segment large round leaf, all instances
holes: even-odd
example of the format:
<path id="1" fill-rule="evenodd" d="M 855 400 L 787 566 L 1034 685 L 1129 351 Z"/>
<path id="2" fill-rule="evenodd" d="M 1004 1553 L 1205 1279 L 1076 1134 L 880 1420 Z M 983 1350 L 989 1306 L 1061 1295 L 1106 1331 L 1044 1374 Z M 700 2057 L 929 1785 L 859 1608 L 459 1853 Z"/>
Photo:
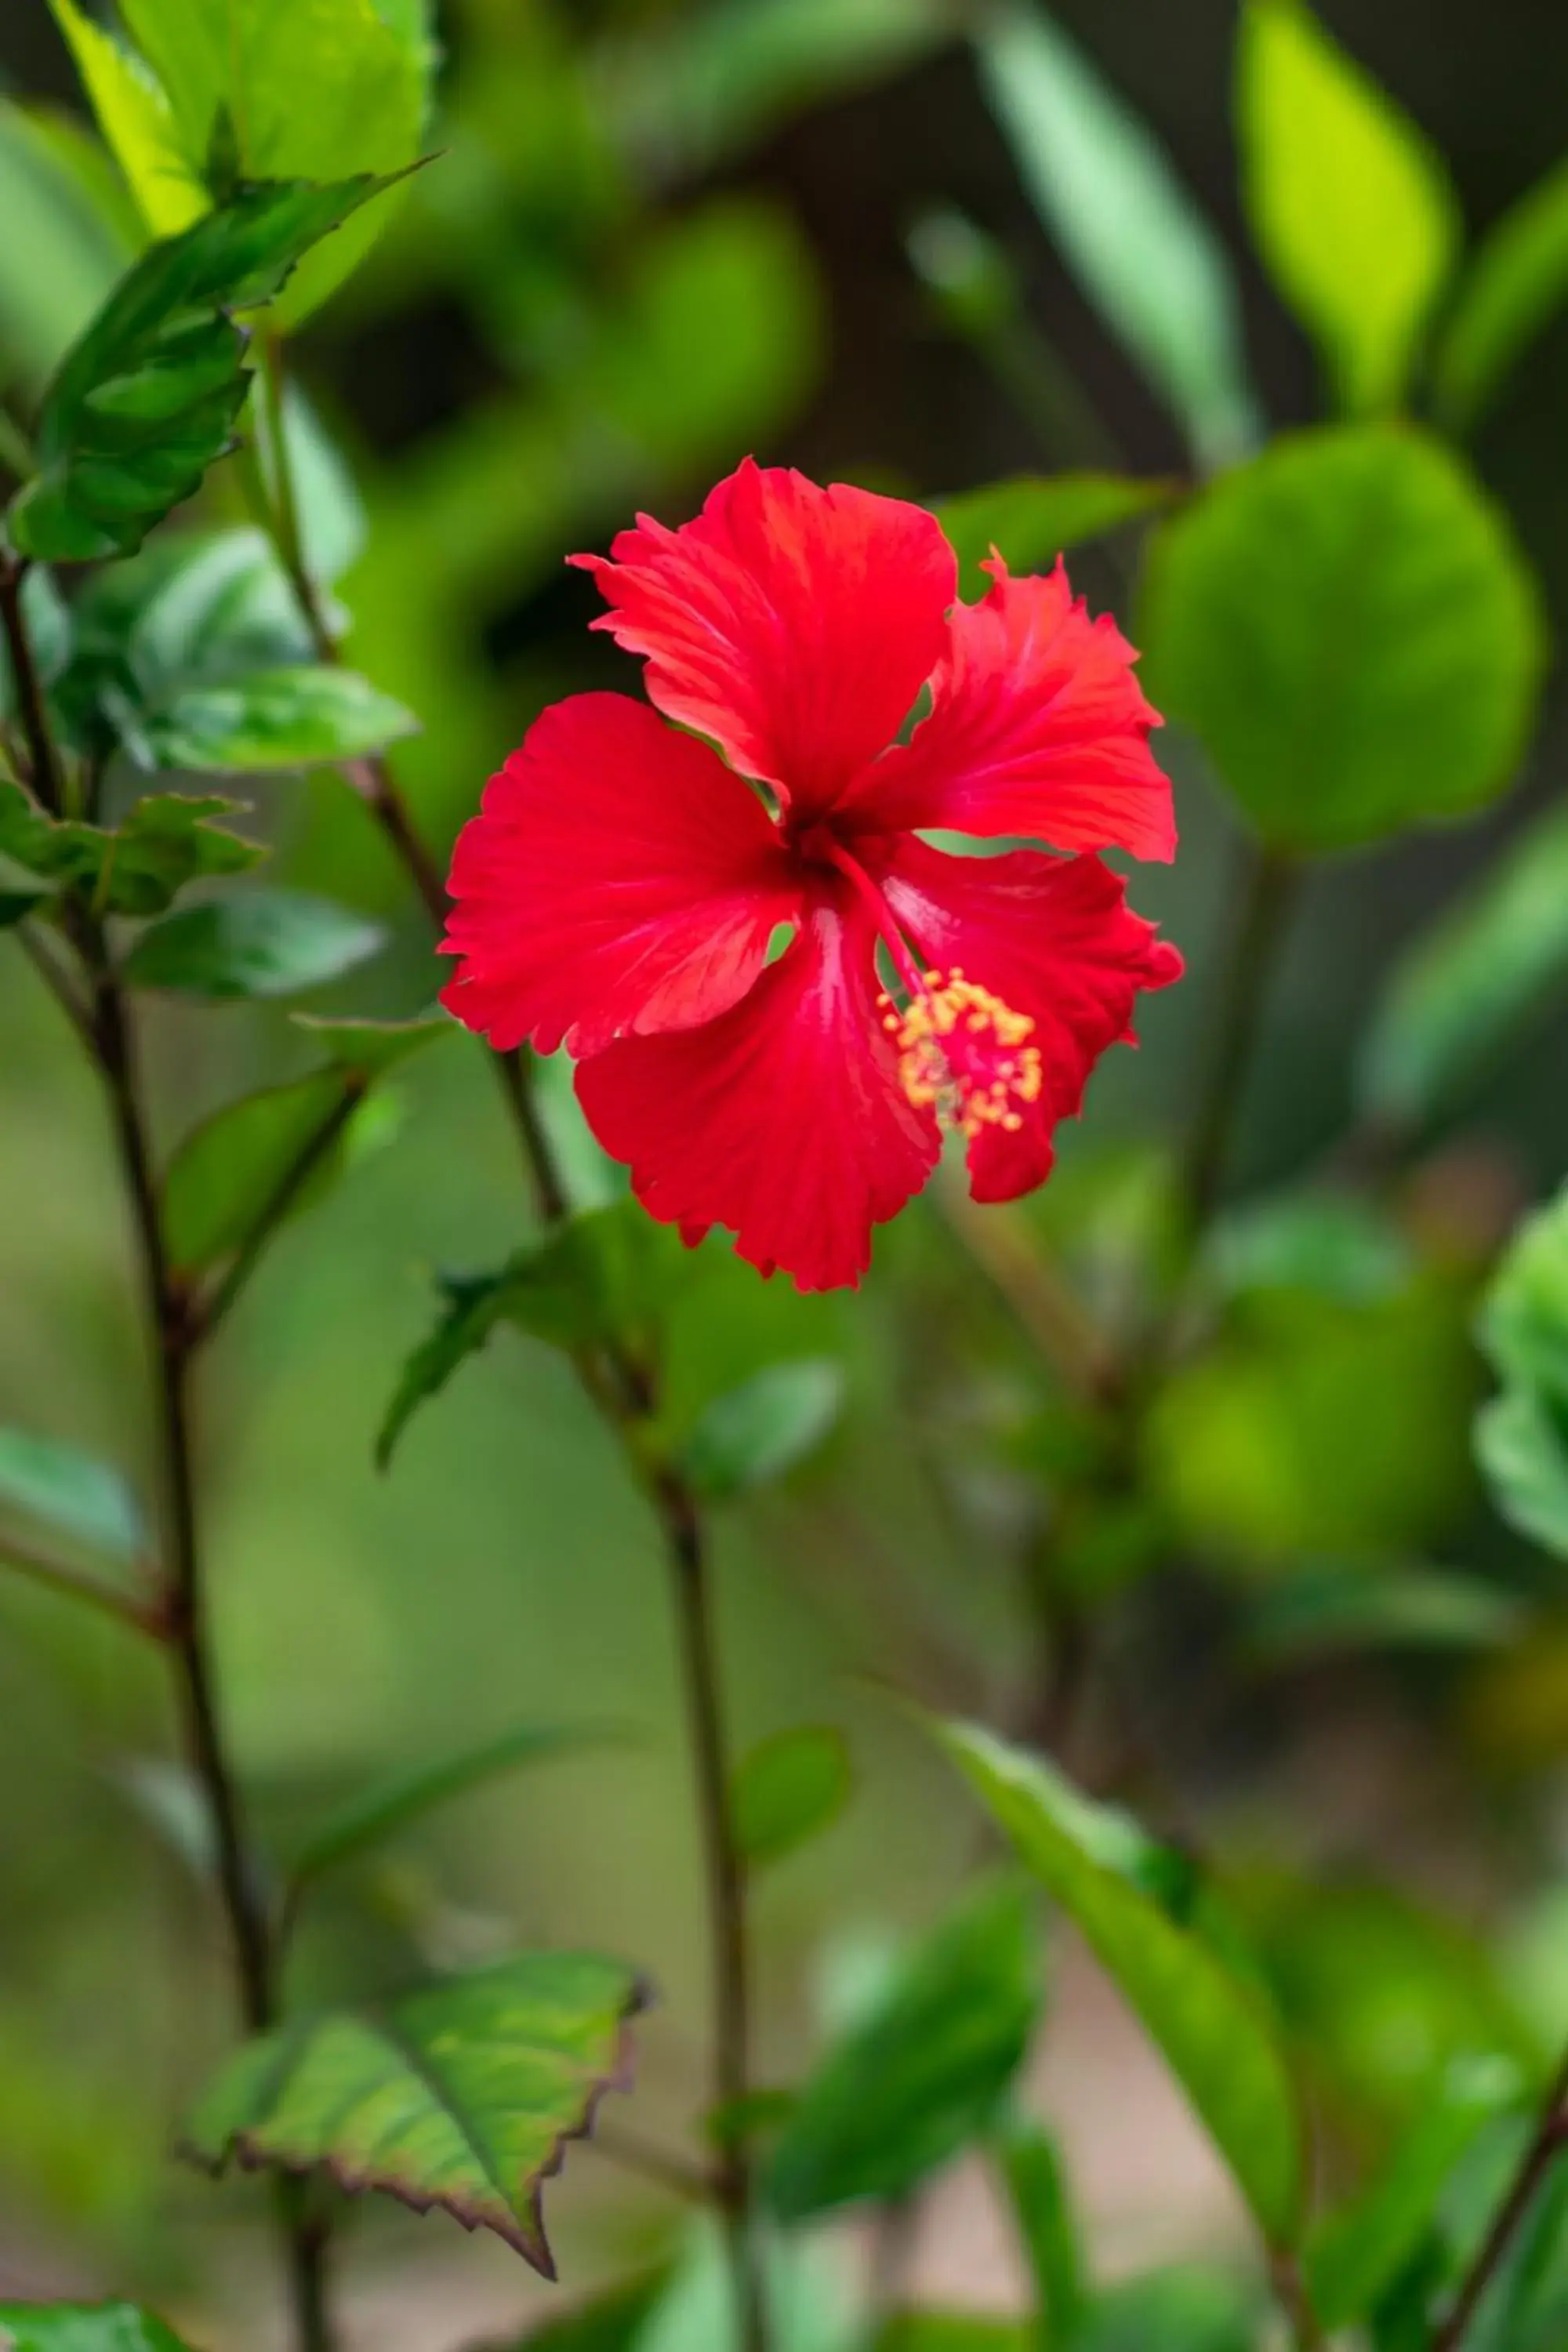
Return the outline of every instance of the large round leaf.
<path id="1" fill-rule="evenodd" d="M 1542 664 L 1543 634 L 1533 583 L 1504 523 L 1459 462 L 1428 436 L 1407 427 L 1373 425 L 1294 435 L 1219 481 L 1160 531 L 1152 551 L 1142 619 L 1145 686 L 1163 709 L 1202 738 L 1223 779 L 1267 843 L 1288 852 L 1324 852 L 1376 839 L 1416 823 L 1460 814 L 1489 801 L 1507 786 L 1529 733 Z"/>

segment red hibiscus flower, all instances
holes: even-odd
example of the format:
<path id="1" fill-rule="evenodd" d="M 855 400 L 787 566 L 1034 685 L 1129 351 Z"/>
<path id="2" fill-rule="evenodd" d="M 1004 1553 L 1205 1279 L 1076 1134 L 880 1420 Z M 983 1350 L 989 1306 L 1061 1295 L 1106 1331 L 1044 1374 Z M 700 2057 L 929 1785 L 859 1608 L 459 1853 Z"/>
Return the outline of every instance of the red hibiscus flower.
<path id="1" fill-rule="evenodd" d="M 614 693 L 582 694 L 545 710 L 488 789 L 454 856 L 447 951 L 460 960 L 443 1002 L 498 1049 L 568 1047 L 585 1118 L 647 1209 L 695 1244 L 715 1224 L 733 1229 L 742 1255 L 812 1290 L 855 1283 L 869 1262 L 871 1231 L 918 1192 L 938 1159 L 943 1121 L 963 1131 L 974 1197 L 1009 1200 L 1047 1178 L 1056 1122 L 1077 1113 L 1094 1062 L 1130 1030 L 1136 993 L 1175 980 L 1181 958 L 1125 906 L 1122 882 L 1090 852 L 1109 846 L 1166 860 L 1175 847 L 1170 791 L 1145 740 L 1156 717 L 1132 678 L 1133 651 L 1108 616 L 1090 620 L 1064 572 L 1014 580 L 994 556 L 990 591 L 973 606 L 956 601 L 956 558 L 933 516 L 915 505 L 745 462 L 679 530 L 642 517 L 605 558 L 582 556 L 612 609 L 595 624 L 644 659 L 650 707 Z M 922 829 L 1038 838 L 1052 849 L 952 856 L 920 838 Z M 900 740 L 922 692 L 930 710 Z"/>

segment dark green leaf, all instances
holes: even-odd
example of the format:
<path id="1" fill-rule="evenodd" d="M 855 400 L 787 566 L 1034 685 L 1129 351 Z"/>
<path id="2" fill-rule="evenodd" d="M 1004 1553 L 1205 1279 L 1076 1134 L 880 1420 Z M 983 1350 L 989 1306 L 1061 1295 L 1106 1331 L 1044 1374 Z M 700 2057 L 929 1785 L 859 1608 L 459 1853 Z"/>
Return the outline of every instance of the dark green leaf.
<path id="1" fill-rule="evenodd" d="M 381 949 L 385 936 L 379 925 L 324 900 L 292 892 L 257 890 L 177 910 L 150 926 L 134 944 L 121 969 L 129 984 L 217 1001 L 293 994 L 322 984 L 366 961 Z"/>
<path id="2" fill-rule="evenodd" d="M 1087 2292 L 1082 2251 L 1060 2157 L 1053 2135 L 1033 2119 L 1016 2111 L 1005 2118 L 994 2142 L 1011 2198 L 1014 2217 L 1033 2282 L 1037 2336 L 1046 2347 L 1075 2344 L 1084 2321 Z"/>
<path id="3" fill-rule="evenodd" d="M 0 931 L 14 927 L 39 910 L 53 894 L 44 886 L 22 887 L 0 887 Z"/>
<path id="4" fill-rule="evenodd" d="M 13 1429 L 0 1428 L 0 1504 L 20 1511 L 29 1518 L 113 1557 L 131 1562 L 144 1550 L 148 1532 L 139 1505 L 120 1473 L 71 1447 Z"/>
<path id="5" fill-rule="evenodd" d="M 506 1266 L 493 1274 L 465 1277 L 441 1276 L 442 1313 L 435 1329 L 408 1357 L 378 1433 L 374 1451 L 378 1468 L 387 1470 L 405 1428 L 419 1407 L 439 1393 L 467 1359 L 482 1349 L 505 1318 L 505 1300 L 511 1268 Z"/>
<path id="6" fill-rule="evenodd" d="M 567 2142 L 588 2132 L 602 2093 L 627 2084 L 626 2023 L 646 1998 L 635 1974 L 620 1964 L 591 1956 L 555 1952 L 523 1956 L 409 1995 L 382 2010 L 301 2018 L 247 2045 L 217 2074 L 189 2122 L 189 2153 L 216 2171 L 231 2160 L 300 2170 L 323 2167 L 347 2190 L 382 2189 L 420 2210 L 437 2205 L 471 2229 L 490 2229 L 548 2276 L 554 2272 L 542 2219 L 542 2183 L 558 2168 Z"/>
<path id="7" fill-rule="evenodd" d="M 1175 481 L 1074 471 L 1052 477 L 1021 476 L 977 488 L 934 502 L 933 509 L 960 560 L 960 595 L 972 602 L 985 593 L 990 583 L 981 565 L 995 549 L 1015 574 L 1047 569 L 1060 552 L 1167 506 L 1180 490 Z"/>
<path id="8" fill-rule="evenodd" d="M 188 2352 L 185 2344 L 161 2320 L 125 2303 L 37 2305 L 0 2302 L 0 2342 L 7 2352 Z"/>
<path id="9" fill-rule="evenodd" d="M 1445 422 L 1455 430 L 1468 430 L 1486 413 L 1521 353 L 1552 318 L 1568 294 L 1568 159 L 1556 164 L 1489 233 L 1467 271 L 1439 342 L 1435 367 L 1436 402 Z"/>
<path id="10" fill-rule="evenodd" d="M 143 737 L 152 763 L 161 768 L 215 773 L 264 773 L 363 757 L 417 730 L 414 715 L 354 672 L 331 667 L 305 667 L 261 672 L 208 686 L 187 688 L 147 718 Z"/>
<path id="11" fill-rule="evenodd" d="M 562 2315 L 546 2319 L 539 2327 L 530 2327 L 521 2340 L 506 2347 L 506 2352 L 634 2352 L 643 2338 L 648 2322 L 668 2287 L 670 2273 L 667 2267 L 621 2284 Z"/>
<path id="12" fill-rule="evenodd" d="M 725 1499 L 777 1479 L 816 1448 L 830 1433 L 844 1406 L 845 1386 L 842 1367 L 831 1359 L 806 1359 L 769 1367 L 708 1405 L 680 1451 L 681 1469 L 693 1490 L 707 1500 Z"/>
<path id="13" fill-rule="evenodd" d="M 949 1723 L 939 1730 L 943 1744 L 993 1819 L 1009 1834 L 1023 1858 L 1071 1917 L 1147 2028 L 1219 2147 L 1268 2240 L 1278 2246 L 1294 2242 L 1303 2219 L 1303 2160 L 1300 2126 L 1292 2084 L 1272 2020 L 1256 1991 L 1108 1855 L 1095 1807 L 1044 1759 L 1011 1747 L 977 1727 Z"/>
<path id="14" fill-rule="evenodd" d="M 1264 1663 L 1305 1661 L 1343 1653 L 1385 1650 L 1481 1650 L 1504 1644 L 1525 1630 L 1526 1614 L 1516 1597 L 1469 1575 L 1398 1563 L 1317 1562 L 1269 1584 L 1248 1611 L 1240 1637 L 1245 1656 Z"/>
<path id="15" fill-rule="evenodd" d="M 128 272 L 65 359 L 47 390 L 37 428 L 38 473 L 12 503 L 7 524 L 14 545 L 24 554 L 53 561 L 80 561 L 133 551 L 154 522 L 195 491 L 207 467 L 226 446 L 245 397 L 244 336 L 228 314 L 271 299 L 301 256 L 388 183 L 363 174 L 325 186 L 279 182 L 252 186 L 179 235 L 154 246 Z"/>
<path id="16" fill-rule="evenodd" d="M 1507 1390 L 1483 1408 L 1476 1423 L 1476 1455 L 1500 1516 L 1524 1536 L 1562 1558 L 1568 1559 L 1568 1434 L 1562 1417 L 1538 1392 L 1523 1387 Z"/>
<path id="17" fill-rule="evenodd" d="M 1568 809 L 1553 808 L 1526 830 L 1458 907 L 1420 937 L 1398 964 L 1359 1058 L 1359 1092 L 1364 1109 L 1380 1120 L 1417 1129 L 1448 1111 L 1489 1068 L 1510 1034 L 1568 984 Z"/>
<path id="18" fill-rule="evenodd" d="M 753 1868 L 774 1862 L 831 1827 L 847 1805 L 853 1790 L 853 1774 L 843 1734 L 831 1727 L 807 1727 L 778 1733 L 752 1748 L 736 1769 L 731 1793 L 731 1831 L 742 1857 Z"/>
<path id="19" fill-rule="evenodd" d="M 1247 212 L 1261 254 L 1282 293 L 1324 350 L 1342 406 L 1354 413 L 1386 410 L 1404 392 L 1419 337 L 1458 256 L 1462 230 L 1458 204 L 1442 159 L 1405 115 L 1321 27 L 1302 0 L 1247 0 L 1238 56 L 1238 122 Z"/>
<path id="20" fill-rule="evenodd" d="M 290 1875 L 296 1887 L 316 1879 L 390 1838 L 429 1811 L 504 1772 L 574 1751 L 613 1736 L 575 1727 L 531 1725 L 520 1728 L 432 1763 L 416 1767 L 346 1802 L 317 1827 L 293 1859 Z"/>
<path id="21" fill-rule="evenodd" d="M 236 874 L 254 865 L 264 852 L 212 820 L 236 813 L 240 804 L 223 798 L 158 794 L 138 801 L 119 826 L 110 831 L 76 819 L 54 820 L 41 812 L 18 785 L 0 780 L 0 853 L 58 888 L 71 888 L 103 912 L 142 917 L 162 914 L 183 887 L 196 880 Z"/>
<path id="22" fill-rule="evenodd" d="M 1458 461 L 1434 440 L 1410 428 L 1371 425 L 1295 434 L 1218 481 L 1155 534 L 1141 626 L 1149 691 L 1160 707 L 1200 736 L 1223 779 L 1265 841 L 1285 852 L 1321 853 L 1375 839 L 1414 824 L 1459 815 L 1496 797 L 1510 782 L 1533 719 L 1542 661 L 1542 627 L 1534 585 L 1501 518 Z"/>
<path id="23" fill-rule="evenodd" d="M 1037 1931 L 1026 1895 L 1012 1883 L 986 1887 L 919 1945 L 873 2010 L 832 2048 L 803 2090 L 784 2127 L 767 2174 L 774 2210 L 792 2223 L 865 2198 L 900 2198 L 989 2127 L 1024 2058 L 1043 1997 L 1043 1967 Z"/>
<path id="24" fill-rule="evenodd" d="M 1010 0 L 985 14 L 977 44 L 987 98 L 1014 149 L 1034 203 L 1089 297 L 1179 418 L 1200 461 L 1212 466 L 1234 457 L 1257 436 L 1257 416 L 1241 355 L 1236 293 L 1224 245 L 1174 173 L 1163 149 L 1043 9 Z"/>
<path id="25" fill-rule="evenodd" d="M 358 1097 L 338 1070 L 329 1069 L 226 1106 L 186 1138 L 169 1166 L 164 1191 L 165 1234 L 174 1265 L 190 1273 L 206 1267 L 245 1242 L 277 1201 L 289 1175 L 325 1134 L 338 1134 Z M 335 1171 L 325 1160 L 311 1181 L 289 1202 L 289 1214 L 309 1203 Z"/>
<path id="26" fill-rule="evenodd" d="M 1487 2123 L 1519 2105 L 1523 2087 L 1519 2069 L 1506 2057 L 1485 2057 L 1455 2061 L 1374 2183 L 1358 2200 L 1320 2225 L 1309 2244 L 1307 2273 L 1314 2307 L 1323 2325 L 1332 2331 L 1370 2315 L 1421 2245 L 1449 2176 Z"/>
<path id="27" fill-rule="evenodd" d="M 1523 1221 L 1508 1248 L 1487 1296 L 1480 1322 L 1480 1338 L 1487 1355 L 1505 1381 L 1539 1391 L 1553 1408 L 1568 1415 L 1568 1190 L 1566 1186 L 1553 1200 Z"/>

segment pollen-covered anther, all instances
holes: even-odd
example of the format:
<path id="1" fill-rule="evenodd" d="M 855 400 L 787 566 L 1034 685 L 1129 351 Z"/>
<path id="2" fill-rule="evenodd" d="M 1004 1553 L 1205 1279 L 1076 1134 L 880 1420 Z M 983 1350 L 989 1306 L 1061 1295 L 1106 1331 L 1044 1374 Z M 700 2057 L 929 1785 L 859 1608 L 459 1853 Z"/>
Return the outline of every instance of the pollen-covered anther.
<path id="1" fill-rule="evenodd" d="M 916 1108 L 931 1108 L 970 1138 L 993 1126 L 1015 1132 L 1022 1126 L 1022 1108 L 1038 1100 L 1044 1081 L 1039 1050 L 1028 1042 L 1036 1024 L 954 968 L 950 972 L 931 971 L 923 975 L 923 985 L 899 1017 L 884 1021 L 900 1050 L 899 1076 L 906 1096 Z"/>

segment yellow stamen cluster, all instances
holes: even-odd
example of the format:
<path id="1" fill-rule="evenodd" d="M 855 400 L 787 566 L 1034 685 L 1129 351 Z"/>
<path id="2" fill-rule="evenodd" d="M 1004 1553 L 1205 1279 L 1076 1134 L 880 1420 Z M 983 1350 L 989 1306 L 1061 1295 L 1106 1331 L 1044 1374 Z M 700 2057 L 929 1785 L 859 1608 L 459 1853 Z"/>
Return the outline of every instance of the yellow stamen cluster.
<path id="1" fill-rule="evenodd" d="M 885 1027 L 900 1050 L 899 1078 L 909 1100 L 918 1108 L 931 1107 L 970 1138 L 993 1126 L 1016 1133 L 1023 1124 L 1019 1107 L 1037 1101 L 1044 1084 L 1039 1049 L 1026 1043 L 1036 1024 L 954 968 L 949 972 L 927 971 L 920 991 L 900 1012 L 885 993 L 879 1000 Z"/>

